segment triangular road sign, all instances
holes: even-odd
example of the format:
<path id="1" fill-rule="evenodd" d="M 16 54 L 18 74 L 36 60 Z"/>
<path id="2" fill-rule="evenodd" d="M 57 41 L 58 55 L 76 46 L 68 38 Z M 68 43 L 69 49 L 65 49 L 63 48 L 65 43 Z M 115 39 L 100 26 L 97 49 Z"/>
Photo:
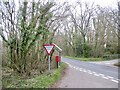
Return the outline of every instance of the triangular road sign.
<path id="1" fill-rule="evenodd" d="M 55 46 L 54 44 L 45 44 L 43 45 L 48 55 L 50 55 Z"/>

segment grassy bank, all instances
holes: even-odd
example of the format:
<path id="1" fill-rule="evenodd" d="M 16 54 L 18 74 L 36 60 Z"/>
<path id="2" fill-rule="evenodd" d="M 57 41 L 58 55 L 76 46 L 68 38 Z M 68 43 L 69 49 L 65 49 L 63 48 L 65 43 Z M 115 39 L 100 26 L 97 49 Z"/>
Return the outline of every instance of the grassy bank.
<path id="1" fill-rule="evenodd" d="M 104 61 L 104 59 L 102 58 L 80 58 L 76 57 L 64 56 L 64 57 L 77 60 L 84 61 Z"/>
<path id="2" fill-rule="evenodd" d="M 119 62 L 113 65 L 120 67 L 120 62 Z"/>
<path id="3" fill-rule="evenodd" d="M 61 63 L 61 65 L 58 69 L 54 69 L 50 71 L 52 72 L 50 73 L 47 72 L 39 76 L 33 77 L 35 78 L 27 79 L 21 79 L 21 77 L 20 76 L 8 75 L 8 77 L 3 76 L 5 77 L 3 79 L 3 83 L 2 83 L 4 88 L 47 88 L 51 86 L 60 79 L 60 78 L 62 74 L 62 71 L 68 66 L 64 63 Z"/>

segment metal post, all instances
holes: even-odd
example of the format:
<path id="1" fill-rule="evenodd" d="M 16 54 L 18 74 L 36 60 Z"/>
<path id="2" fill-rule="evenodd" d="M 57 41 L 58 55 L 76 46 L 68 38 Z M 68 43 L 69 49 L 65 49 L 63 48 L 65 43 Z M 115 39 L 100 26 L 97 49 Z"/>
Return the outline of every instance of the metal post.
<path id="1" fill-rule="evenodd" d="M 59 66 L 61 62 L 61 52 L 59 52 Z"/>
<path id="2" fill-rule="evenodd" d="M 50 72 L 50 54 L 48 57 L 48 69 Z"/>
<path id="3" fill-rule="evenodd" d="M 59 66 L 59 62 L 56 62 L 57 66 L 58 69 Z"/>

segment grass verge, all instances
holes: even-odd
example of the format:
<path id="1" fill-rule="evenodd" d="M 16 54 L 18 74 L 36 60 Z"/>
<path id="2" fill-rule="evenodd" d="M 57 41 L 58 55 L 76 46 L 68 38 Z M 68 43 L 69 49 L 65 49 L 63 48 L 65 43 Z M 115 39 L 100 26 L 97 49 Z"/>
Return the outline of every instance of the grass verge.
<path id="1" fill-rule="evenodd" d="M 113 65 L 120 67 L 120 62 L 116 63 Z"/>
<path id="2" fill-rule="evenodd" d="M 64 56 L 64 57 L 77 60 L 84 61 L 106 61 L 102 58 L 80 58 L 76 57 Z"/>
<path id="3" fill-rule="evenodd" d="M 3 80 L 3 87 L 6 88 L 48 88 L 52 86 L 53 84 L 59 80 L 62 74 L 62 71 L 68 66 L 64 63 L 61 63 L 61 65 L 58 69 L 54 69 L 50 71 L 52 72 L 50 73 L 47 72 L 39 76 L 34 77 L 36 78 L 26 79 L 20 79 L 20 76 L 11 76 L 10 74 L 10 77 L 4 77 Z"/>

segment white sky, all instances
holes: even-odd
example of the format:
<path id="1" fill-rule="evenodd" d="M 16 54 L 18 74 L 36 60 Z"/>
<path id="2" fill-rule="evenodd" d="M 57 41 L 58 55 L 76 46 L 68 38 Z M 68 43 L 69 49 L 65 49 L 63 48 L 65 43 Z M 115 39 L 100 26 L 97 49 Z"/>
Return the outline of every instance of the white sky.
<path id="1" fill-rule="evenodd" d="M 84 2 L 93 3 L 93 1 L 95 5 L 99 5 L 103 7 L 106 7 L 117 8 L 117 2 L 120 1 L 120 0 L 55 0 L 53 1 L 62 2 L 66 1 L 69 2 L 71 4 L 73 4 L 77 1 Z"/>
<path id="2" fill-rule="evenodd" d="M 65 1 L 71 3 L 69 4 L 73 4 L 78 1 L 83 2 L 93 3 L 93 1 L 95 5 L 99 5 L 103 7 L 108 7 L 117 8 L 117 2 L 120 1 L 120 0 L 42 0 L 45 1 L 53 1 L 62 3 L 65 2 Z M 29 1 L 33 1 L 31 0 L 26 0 Z M 19 1 L 19 0 L 15 0 L 15 1 Z M 23 0 L 21 0 L 21 1 L 25 1 Z M 39 0 L 34 0 L 37 1 Z"/>
<path id="3" fill-rule="evenodd" d="M 100 5 L 102 7 L 110 7 L 115 9 L 119 8 L 117 6 L 117 2 L 120 1 L 120 0 L 48 0 L 49 1 L 53 1 L 61 3 L 65 2 L 65 1 L 70 3 L 71 4 L 76 4 L 74 3 L 78 1 L 82 2 L 93 3 L 93 1 L 95 5 Z M 16 2 L 20 0 L 15 0 Z M 29 1 L 33 1 L 31 0 L 26 0 Z M 44 0 L 46 1 L 48 1 L 46 0 Z M 0 37 L 0 39 L 1 39 L 1 38 Z"/>

